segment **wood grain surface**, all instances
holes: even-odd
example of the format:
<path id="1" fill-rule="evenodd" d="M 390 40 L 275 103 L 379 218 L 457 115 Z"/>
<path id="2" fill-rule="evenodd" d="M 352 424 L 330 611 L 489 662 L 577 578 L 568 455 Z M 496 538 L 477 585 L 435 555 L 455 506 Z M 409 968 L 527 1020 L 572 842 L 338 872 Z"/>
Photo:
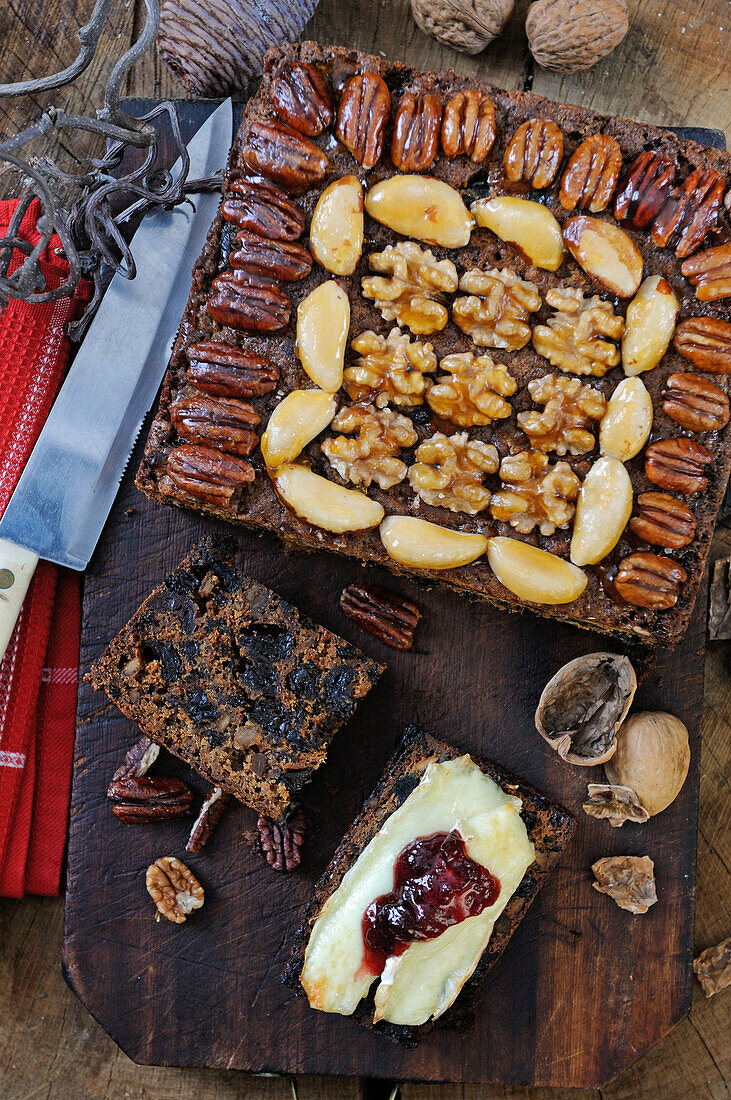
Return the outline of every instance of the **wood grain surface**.
<path id="1" fill-rule="evenodd" d="M 288 1097 L 285 1083 L 255 1079 L 231 1071 L 171 1070 L 133 1066 L 92 1020 L 61 981 L 58 967 L 61 921 L 59 901 L 30 899 L 0 905 L 0 1093 L 15 1100 L 27 1096 L 136 1096 Z M 564 78 L 536 71 L 533 88 L 541 93 L 659 123 L 719 126 L 730 136 L 727 59 L 731 13 L 728 4 L 686 2 L 682 7 L 660 0 L 655 4 L 631 3 L 631 34 L 613 56 L 588 73 Z M 731 1021 L 731 998 L 721 996 L 707 1003 L 695 985 L 691 1016 L 611 1087 L 569 1092 L 501 1087 L 406 1086 L 402 1092 L 410 1100 L 542 1096 L 551 1100 L 597 1097 L 727 1097 L 731 1070 L 727 1038 Z M 698 907 L 694 943 L 698 951 L 728 934 L 728 773 L 731 706 L 728 645 L 707 647 L 699 845 Z M 324 0 L 306 33 L 325 41 L 338 41 L 403 57 L 426 68 L 452 64 L 463 72 L 479 72 L 509 87 L 522 87 L 530 73 L 522 26 L 527 4 L 518 4 L 505 36 L 477 58 L 463 57 L 431 41 L 414 28 L 405 2 L 344 3 Z M 67 63 L 75 52 L 73 32 L 88 15 L 88 4 L 66 0 L 15 0 L 0 12 L 0 80 L 36 75 Z M 98 104 L 102 69 L 127 41 L 142 19 L 143 0 L 119 4 L 99 57 L 72 94 L 63 92 L 64 105 Z M 300 1096 L 331 1098 L 383 1094 L 369 1082 L 301 1078 Z M 181 94 L 154 58 L 148 57 L 131 76 L 128 93 L 147 95 Z M 25 123 L 34 108 L 23 101 L 2 106 L 4 131 Z M 731 534 L 723 530 L 716 539 L 716 556 L 731 552 Z M 0 178 L 2 192 L 12 193 L 15 183 L 8 173 Z M 195 1028 L 200 1018 L 193 1007 L 190 1028 Z"/>

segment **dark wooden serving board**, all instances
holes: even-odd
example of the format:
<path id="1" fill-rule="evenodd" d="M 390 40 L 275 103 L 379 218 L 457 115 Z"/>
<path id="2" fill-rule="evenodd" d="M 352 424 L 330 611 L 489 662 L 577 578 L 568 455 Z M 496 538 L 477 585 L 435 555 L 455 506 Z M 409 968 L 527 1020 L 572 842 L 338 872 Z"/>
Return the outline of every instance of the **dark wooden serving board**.
<path id="1" fill-rule="evenodd" d="M 184 851 L 190 822 L 180 820 L 149 827 L 126 827 L 112 816 L 105 795 L 108 780 L 136 736 L 136 729 L 101 695 L 81 685 L 71 815 L 64 957 L 66 978 L 92 1014 L 131 1058 L 143 1063 L 234 1068 L 256 1072 L 357 1075 L 398 1079 L 598 1086 L 616 1077 L 678 1023 L 690 1007 L 696 837 L 706 600 L 701 596 L 685 640 L 674 652 L 662 652 L 640 687 L 635 708 L 666 709 L 681 717 L 691 732 L 690 776 L 673 807 L 644 825 L 613 829 L 580 811 L 588 780 L 599 780 L 602 771 L 562 763 L 535 731 L 532 717 L 542 685 L 565 660 L 598 649 L 621 649 L 602 638 L 526 614 L 510 615 L 462 599 L 451 591 L 425 588 L 334 556 L 285 553 L 276 540 L 239 531 L 240 567 L 389 666 L 381 681 L 334 743 L 328 762 L 303 795 L 309 826 L 303 865 L 298 873 L 282 877 L 269 869 L 247 840 L 256 816 L 238 804 L 229 809 L 209 847 L 189 858 Z M 564 803 L 579 818 L 578 836 L 483 986 L 476 1025 L 463 1040 L 448 1030 L 436 1031 L 415 1050 L 406 1050 L 344 1018 L 317 1013 L 280 982 L 301 908 L 343 833 L 377 780 L 402 728 L 412 721 L 478 756 L 490 758 Z M 152 505 L 132 483 L 143 443 L 139 443 L 86 578 L 81 663 L 83 672 L 144 598 L 202 534 L 220 526 L 193 514 Z M 417 600 L 424 613 L 413 652 L 396 653 L 358 630 L 337 608 L 341 587 L 356 580 L 378 581 Z M 650 854 L 655 862 L 659 901 L 645 916 L 632 916 L 592 889 L 591 862 L 610 854 Z M 183 925 L 156 922 L 144 882 L 146 865 L 165 853 L 185 858 L 206 889 L 206 905 Z M 175 759 L 161 753 L 157 773 L 182 776 L 201 792 L 205 786 Z M 197 103 L 183 110 L 184 133 L 190 134 L 211 106 Z"/>

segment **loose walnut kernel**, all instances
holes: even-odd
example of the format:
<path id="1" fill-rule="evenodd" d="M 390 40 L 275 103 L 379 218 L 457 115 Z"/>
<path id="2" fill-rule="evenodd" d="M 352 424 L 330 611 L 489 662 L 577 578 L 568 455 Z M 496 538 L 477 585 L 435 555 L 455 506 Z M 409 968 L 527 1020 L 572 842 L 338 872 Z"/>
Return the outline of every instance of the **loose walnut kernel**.
<path id="1" fill-rule="evenodd" d="M 423 250 L 413 241 L 404 241 L 369 256 L 370 267 L 381 274 L 362 279 L 362 292 L 365 297 L 373 299 L 384 319 L 410 328 L 417 335 L 428 335 L 443 329 L 448 322 L 448 311 L 441 301 L 443 294 L 457 290 L 458 278 L 455 265 L 449 260 L 437 261 L 431 250 Z"/>
<path id="2" fill-rule="evenodd" d="M 553 288 L 546 293 L 546 301 L 556 312 L 545 325 L 537 325 L 533 331 L 533 344 L 537 352 L 549 360 L 552 365 L 568 373 L 601 377 L 610 369 L 618 365 L 620 358 L 619 348 L 608 341 L 620 339 L 624 330 L 624 318 L 615 315 L 611 304 L 596 296 L 586 299 L 579 288 Z"/>
<path id="3" fill-rule="evenodd" d="M 606 410 L 606 398 L 591 386 L 581 384 L 580 379 L 553 375 L 547 375 L 529 382 L 528 389 L 533 401 L 544 406 L 543 412 L 531 411 L 518 413 L 517 421 L 537 451 L 577 455 L 592 451 L 596 442 L 591 427 L 591 420 L 600 421 Z"/>
<path id="4" fill-rule="evenodd" d="M 551 467 L 547 454 L 534 451 L 526 451 L 503 458 L 500 468 L 500 476 L 504 487 L 492 497 L 491 514 L 497 520 L 509 522 L 519 533 L 528 534 L 537 526 L 543 535 L 552 535 L 557 528 L 568 528 L 575 511 L 575 502 L 580 488 L 580 481 L 566 462 L 560 462 Z"/>
<path id="5" fill-rule="evenodd" d="M 487 271 L 475 269 L 466 272 L 460 279 L 459 289 L 466 292 L 470 297 L 458 298 L 453 303 L 452 313 L 453 321 L 478 345 L 518 351 L 529 342 L 531 333 L 528 321 L 529 315 L 540 308 L 541 300 L 537 287 L 531 282 L 521 279 L 511 270 L 494 268 Z"/>
<path id="6" fill-rule="evenodd" d="M 440 361 L 440 369 L 449 372 L 441 376 L 427 394 L 427 402 L 438 415 L 462 427 L 468 427 L 490 424 L 493 420 L 507 418 L 511 413 L 511 405 L 505 398 L 514 395 L 518 385 L 504 365 L 495 363 L 488 355 L 476 356 L 467 352 L 451 354 Z"/>
<path id="7" fill-rule="evenodd" d="M 442 433 L 436 433 L 420 445 L 416 452 L 417 462 L 408 470 L 408 480 L 417 497 L 427 504 L 444 507 L 455 512 L 463 512 L 473 515 L 485 509 L 490 501 L 491 493 L 482 483 L 485 476 L 496 472 L 499 464 L 498 452 L 494 446 L 478 440 L 470 440 L 465 432 L 448 437 Z"/>
<path id="8" fill-rule="evenodd" d="M 437 360 L 430 344 L 412 340 L 394 326 L 387 338 L 368 330 L 352 341 L 351 348 L 362 357 L 344 371 L 344 387 L 351 400 L 371 400 L 379 409 L 390 402 L 398 406 L 414 406 L 421 405 L 432 381 L 423 376 L 436 370 Z"/>
<path id="9" fill-rule="evenodd" d="M 418 437 L 410 419 L 387 408 L 377 408 L 371 404 L 342 407 L 333 420 L 331 427 L 343 434 L 324 440 L 321 449 L 340 476 L 354 484 L 368 486 L 374 481 L 383 489 L 388 489 L 401 482 L 406 475 L 407 465 L 396 456 L 401 449 L 415 445 Z"/>

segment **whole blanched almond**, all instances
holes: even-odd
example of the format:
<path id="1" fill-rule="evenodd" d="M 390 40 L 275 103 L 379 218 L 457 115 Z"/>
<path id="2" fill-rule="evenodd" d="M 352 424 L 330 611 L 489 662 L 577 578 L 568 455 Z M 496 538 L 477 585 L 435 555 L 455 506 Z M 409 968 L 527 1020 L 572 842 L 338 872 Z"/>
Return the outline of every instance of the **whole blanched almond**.
<path id="1" fill-rule="evenodd" d="M 613 457 L 602 457 L 592 466 L 583 483 L 577 500 L 570 554 L 572 562 L 579 566 L 596 563 L 602 560 L 616 545 L 631 516 L 633 503 L 633 493 L 630 478 L 622 462 Z"/>
<path id="2" fill-rule="evenodd" d="M 296 390 L 289 393 L 272 412 L 266 429 L 261 438 L 261 453 L 268 468 L 273 469 L 293 461 L 307 444 L 328 426 L 335 415 L 337 404 L 333 395 L 319 390 Z"/>
<path id="3" fill-rule="evenodd" d="M 651 431 L 653 419 L 653 407 L 650 395 L 641 379 L 637 376 L 622 380 L 614 391 L 608 403 L 606 411 L 600 425 L 599 440 L 601 452 L 624 463 L 634 457 L 646 443 Z"/>
<path id="4" fill-rule="evenodd" d="M 477 225 L 488 229 L 501 239 L 512 244 L 534 265 L 545 270 L 555 271 L 561 266 L 565 253 L 560 225 L 551 212 L 540 203 L 510 196 L 499 196 L 491 198 L 478 200 L 471 206 Z"/>
<path id="5" fill-rule="evenodd" d="M 469 564 L 485 553 L 488 540 L 482 535 L 455 531 L 416 517 L 391 515 L 385 518 L 380 527 L 381 538 L 388 555 L 394 560 L 409 567 L 439 570 L 459 567 Z"/>
<path id="6" fill-rule="evenodd" d="M 498 580 L 510 591 L 526 602 L 551 605 L 565 604 L 574 601 L 583 593 L 588 581 L 586 574 L 575 565 L 560 558 L 555 555 L 519 540 L 501 536 L 490 538 L 488 546 L 488 557 L 489 563 Z"/>
<path id="7" fill-rule="evenodd" d="M 642 256 L 629 235 L 612 223 L 594 218 L 581 216 L 570 219 L 565 225 L 563 231 L 564 242 L 578 264 L 597 284 L 619 297 L 626 298 L 632 297 L 638 289 L 642 278 L 643 266 Z"/>
<path id="8" fill-rule="evenodd" d="M 343 380 L 344 359 L 350 322 L 350 303 L 347 295 L 335 280 L 328 280 L 315 288 L 298 306 L 296 351 L 304 370 L 318 387 L 328 393 L 334 393 L 341 387 Z"/>
<path id="9" fill-rule="evenodd" d="M 671 341 L 679 308 L 679 302 L 670 284 L 662 276 L 656 275 L 645 279 L 627 309 L 625 333 L 622 342 L 622 363 L 625 374 L 630 377 L 652 369 L 661 361 Z"/>
<path id="10" fill-rule="evenodd" d="M 333 181 L 323 192 L 316 205 L 310 228 L 310 249 L 317 262 L 330 272 L 337 275 L 346 276 L 353 273 L 361 256 L 364 236 L 363 187 L 359 180 L 352 174 Z"/>
<path id="11" fill-rule="evenodd" d="M 410 174 L 394 176 L 370 188 L 365 199 L 365 211 L 377 221 L 400 234 L 435 245 L 450 248 L 464 247 L 469 243 L 473 220 L 458 192 L 446 183 L 431 177 Z"/>
<path id="12" fill-rule="evenodd" d="M 275 491 L 284 504 L 300 518 L 317 527 L 337 534 L 372 528 L 380 523 L 384 515 L 383 507 L 360 491 L 344 488 L 313 472 L 304 465 L 284 464 L 270 474 Z"/>

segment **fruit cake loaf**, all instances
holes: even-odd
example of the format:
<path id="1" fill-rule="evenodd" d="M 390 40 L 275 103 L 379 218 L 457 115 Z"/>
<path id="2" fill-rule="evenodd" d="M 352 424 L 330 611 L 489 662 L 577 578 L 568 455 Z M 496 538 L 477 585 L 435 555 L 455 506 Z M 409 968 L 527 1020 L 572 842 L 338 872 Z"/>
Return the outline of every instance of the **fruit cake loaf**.
<path id="1" fill-rule="evenodd" d="M 530 609 L 615 635 L 671 645 L 684 633 L 696 597 L 730 465 L 728 388 L 731 369 L 731 237 L 726 193 L 731 157 L 649 125 L 613 118 L 449 72 L 429 73 L 352 50 L 303 43 L 270 51 L 259 91 L 249 104 L 232 150 L 222 203 L 199 263 L 136 483 L 154 500 L 193 508 L 275 534 L 303 548 L 332 550 L 452 587 L 510 610 Z"/>
<path id="2" fill-rule="evenodd" d="M 501 954 L 549 872 L 558 861 L 574 830 L 574 821 L 564 809 L 492 764 L 479 763 L 412 725 L 387 766 L 382 779 L 337 850 L 308 903 L 284 981 L 306 995 L 313 1008 L 350 1015 L 405 1044 L 413 1045 L 437 1020 L 463 1028 L 470 1020 L 478 981 Z M 451 1007 L 464 985 L 465 993 Z"/>
<path id="3" fill-rule="evenodd" d="M 268 588 L 235 570 L 233 548 L 226 540 L 205 540 L 155 589 L 95 663 L 85 679 L 104 692 L 125 715 L 137 722 L 144 734 L 173 752 L 212 782 L 256 810 L 276 818 L 286 811 L 291 799 L 325 760 L 329 743 L 379 677 L 384 668 L 323 627 L 313 623 Z"/>

